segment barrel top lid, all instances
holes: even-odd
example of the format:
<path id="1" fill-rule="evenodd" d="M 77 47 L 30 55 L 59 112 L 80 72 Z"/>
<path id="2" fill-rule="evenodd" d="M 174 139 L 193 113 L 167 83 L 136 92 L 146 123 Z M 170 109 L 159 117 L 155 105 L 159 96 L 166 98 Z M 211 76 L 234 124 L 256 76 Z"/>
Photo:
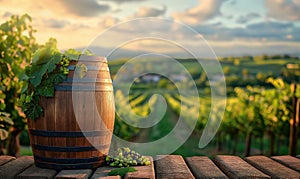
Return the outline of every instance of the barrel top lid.
<path id="1" fill-rule="evenodd" d="M 79 61 L 83 60 L 81 61 L 95 61 L 100 62 L 107 63 L 107 61 L 106 57 L 102 56 L 94 56 L 80 55 L 79 60 Z"/>

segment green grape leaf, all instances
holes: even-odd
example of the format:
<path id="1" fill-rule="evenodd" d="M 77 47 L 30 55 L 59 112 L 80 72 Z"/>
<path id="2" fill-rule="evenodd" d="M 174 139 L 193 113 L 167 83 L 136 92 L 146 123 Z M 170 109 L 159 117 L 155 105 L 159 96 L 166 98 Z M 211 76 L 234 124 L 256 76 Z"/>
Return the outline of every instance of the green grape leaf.
<path id="1" fill-rule="evenodd" d="M 48 48 L 41 48 L 43 49 L 38 49 L 33 55 L 32 59 L 32 63 L 33 65 L 37 65 L 46 63 L 49 59 L 50 55 L 49 52 L 52 50 Z"/>
<path id="2" fill-rule="evenodd" d="M 25 103 L 30 103 L 31 99 L 32 101 L 32 96 L 31 95 L 27 95 L 25 98 Z"/>
<path id="3" fill-rule="evenodd" d="M 51 85 L 47 85 L 45 86 L 41 86 L 37 89 L 37 93 L 43 96 L 48 97 L 53 97 L 54 95 L 54 91 L 55 93 L 54 87 Z"/>
<path id="4" fill-rule="evenodd" d="M 31 73 L 30 82 L 35 86 L 33 87 L 38 87 L 36 86 L 40 85 L 43 75 L 46 73 L 47 69 L 47 67 L 46 66 L 42 66 L 40 69 L 36 68 L 32 68 L 32 70 L 34 70 L 32 74 Z"/>
<path id="5" fill-rule="evenodd" d="M 37 104 L 33 102 L 30 103 L 25 106 L 24 114 L 25 113 L 28 118 L 32 119 L 36 119 L 42 115 L 43 114 L 43 110 L 42 107 Z"/>
<path id="6" fill-rule="evenodd" d="M 28 90 L 28 83 L 27 82 L 23 82 L 22 85 L 21 93 L 26 93 L 24 92 Z"/>
<path id="7" fill-rule="evenodd" d="M 68 49 L 70 50 L 66 50 L 64 53 L 65 56 L 72 60 L 76 60 L 77 61 L 78 60 L 80 55 L 81 55 L 81 52 L 79 51 L 74 50 L 76 49 Z"/>
<path id="8" fill-rule="evenodd" d="M 0 110 L 4 110 L 6 108 L 6 104 L 4 103 L 0 103 Z"/>
<path id="9" fill-rule="evenodd" d="M 9 70 L 7 64 L 0 62 L 0 75 L 3 77 L 7 77 L 8 75 L 6 74 L 9 74 Z"/>
<path id="10" fill-rule="evenodd" d="M 6 139 L 7 139 L 8 135 L 8 131 L 4 129 L 0 128 L 0 141 L 2 141 Z"/>
<path id="11" fill-rule="evenodd" d="M 0 112 L 0 121 L 3 122 L 8 123 L 6 124 L 13 125 L 14 124 L 13 120 L 9 117 L 11 115 L 9 114 L 4 112 Z"/>
<path id="12" fill-rule="evenodd" d="M 56 68 L 56 64 L 59 63 L 62 57 L 61 53 L 57 51 L 53 51 L 53 52 L 50 58 L 49 57 L 47 62 L 40 63 L 34 64 L 33 62 L 32 71 L 31 80 L 30 80 L 32 84 L 36 87 L 40 84 L 43 77 L 46 72 L 51 73 Z"/>
<path id="13" fill-rule="evenodd" d="M 50 81 L 55 85 L 56 85 L 62 82 L 66 79 L 66 75 L 59 73 L 55 74 L 54 74 L 49 77 L 49 81 Z"/>
<path id="14" fill-rule="evenodd" d="M 50 61 L 47 63 L 47 70 L 49 73 L 53 71 L 56 67 L 56 64 L 59 63 L 62 57 L 62 54 L 58 51 L 54 51 L 52 54 Z"/>
<path id="15" fill-rule="evenodd" d="M 89 50 L 87 49 L 85 49 L 83 53 L 84 55 L 89 56 L 94 56 L 95 54 Z"/>
<path id="16" fill-rule="evenodd" d="M 19 77 L 19 81 L 25 81 L 29 79 L 29 78 L 25 71 L 24 71 L 20 73 Z"/>
<path id="17" fill-rule="evenodd" d="M 108 174 L 110 176 L 118 176 L 116 175 L 122 176 L 122 177 L 126 175 L 126 173 L 130 172 L 134 172 L 137 171 L 135 168 L 131 167 L 127 167 L 123 168 L 119 168 L 111 170 Z"/>

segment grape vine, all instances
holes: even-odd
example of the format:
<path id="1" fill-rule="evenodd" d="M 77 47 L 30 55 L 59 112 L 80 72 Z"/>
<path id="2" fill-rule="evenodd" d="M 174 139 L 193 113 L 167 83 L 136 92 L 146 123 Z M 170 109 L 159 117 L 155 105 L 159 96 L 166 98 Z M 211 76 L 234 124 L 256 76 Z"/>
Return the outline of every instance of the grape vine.
<path id="1" fill-rule="evenodd" d="M 39 118 L 43 114 L 43 110 L 40 105 L 40 101 L 41 97 L 53 97 L 55 92 L 55 85 L 57 85 L 65 80 L 69 72 L 68 68 L 71 61 L 78 61 L 78 59 L 81 54 L 82 53 L 73 49 L 68 50 L 62 53 L 56 48 L 56 39 L 50 39 L 44 46 L 36 51 L 33 55 L 32 61 L 30 65 L 25 68 L 25 73 L 22 79 L 26 82 L 22 90 L 22 94 L 20 99 L 23 104 L 23 110 L 27 117 L 33 120 Z"/>

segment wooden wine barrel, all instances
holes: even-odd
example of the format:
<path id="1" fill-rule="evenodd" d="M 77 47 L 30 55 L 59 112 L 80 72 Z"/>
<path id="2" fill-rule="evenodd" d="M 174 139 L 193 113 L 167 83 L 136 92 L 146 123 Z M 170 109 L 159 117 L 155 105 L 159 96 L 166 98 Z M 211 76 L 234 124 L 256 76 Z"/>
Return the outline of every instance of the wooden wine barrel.
<path id="1" fill-rule="evenodd" d="M 82 56 L 78 62 L 72 62 L 69 68 L 70 70 L 68 77 L 64 82 L 56 86 L 55 97 L 51 98 L 42 97 L 41 104 L 44 110 L 44 115 L 36 120 L 28 120 L 28 124 L 30 139 L 36 166 L 43 168 L 48 168 L 60 170 L 63 169 L 96 168 L 103 164 L 108 153 L 110 145 L 114 123 L 114 117 L 115 113 L 113 91 L 112 82 L 109 71 L 107 60 L 103 57 L 94 57 Z M 83 78 L 79 77 L 76 72 L 78 66 L 85 64 L 88 70 Z M 92 104 L 94 99 L 95 105 Z"/>

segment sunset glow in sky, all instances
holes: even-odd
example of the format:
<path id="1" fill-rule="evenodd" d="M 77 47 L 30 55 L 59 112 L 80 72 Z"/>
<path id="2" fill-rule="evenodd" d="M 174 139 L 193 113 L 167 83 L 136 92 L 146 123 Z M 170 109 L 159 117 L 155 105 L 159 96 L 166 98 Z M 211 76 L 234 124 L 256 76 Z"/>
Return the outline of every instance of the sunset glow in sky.
<path id="1" fill-rule="evenodd" d="M 151 17 L 164 18 L 178 21 L 188 25 L 202 35 L 212 47 L 218 55 L 222 56 L 235 55 L 260 54 L 264 53 L 271 54 L 286 53 L 300 55 L 300 0 L 253 0 L 249 1 L 243 0 L 174 0 L 170 1 L 148 0 L 53 0 L 49 1 L 43 0 L 38 1 L 30 0 L 0 0 L 0 22 L 8 20 L 11 15 L 16 14 L 21 15 L 27 12 L 33 19 L 32 25 L 37 31 L 36 36 L 39 43 L 43 43 L 51 37 L 57 38 L 59 49 L 78 48 L 84 48 L 103 31 L 116 24 L 138 18 Z M 118 34 L 110 39 L 122 38 L 122 35 L 130 36 L 130 30 L 124 32 L 118 30 Z M 135 29 L 143 28 L 147 27 L 147 24 L 136 24 Z M 171 30 L 161 23 L 160 28 L 166 31 Z M 129 50 L 142 50 L 137 46 Z M 181 36 L 179 31 L 174 38 Z"/>

